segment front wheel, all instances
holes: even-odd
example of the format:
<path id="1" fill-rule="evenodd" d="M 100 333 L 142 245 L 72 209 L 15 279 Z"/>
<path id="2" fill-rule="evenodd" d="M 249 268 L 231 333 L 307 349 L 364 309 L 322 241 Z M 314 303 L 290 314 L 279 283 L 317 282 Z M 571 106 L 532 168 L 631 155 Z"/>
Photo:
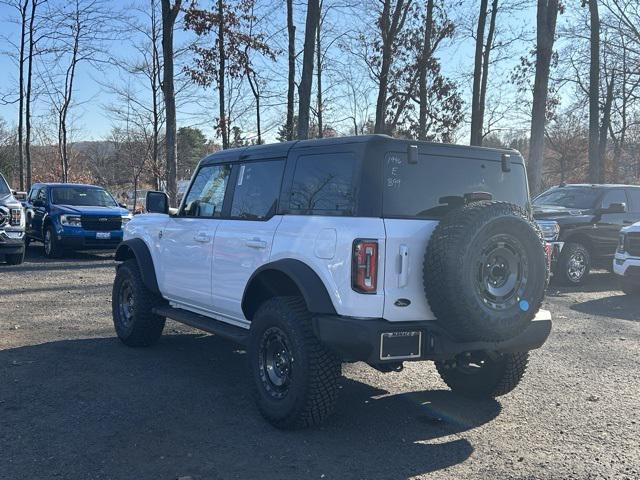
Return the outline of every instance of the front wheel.
<path id="1" fill-rule="evenodd" d="M 153 308 L 160 305 L 163 301 L 161 297 L 148 290 L 145 286 L 135 259 L 131 259 L 126 261 L 118 268 L 112 289 L 112 315 L 116 332 L 121 341 L 131 347 L 149 346 L 157 342 L 162 333 L 166 319 L 153 313 Z"/>
<path id="2" fill-rule="evenodd" d="M 475 398 L 491 398 L 503 395 L 513 390 L 519 383 L 524 375 L 528 360 L 528 352 L 501 354 L 491 354 L 484 352 L 470 352 L 459 356 L 456 359 L 442 362 L 436 362 L 436 368 L 441 378 L 451 390 L 464 396 Z"/>
<path id="3" fill-rule="evenodd" d="M 49 225 L 46 229 L 44 235 L 43 244 L 44 242 L 44 253 L 47 258 L 60 258 L 62 255 L 62 248 L 56 236 L 55 230 L 53 225 Z"/>
<path id="4" fill-rule="evenodd" d="M 554 279 L 560 283 L 566 285 L 572 285 L 577 286 L 584 283 L 590 271 L 591 265 L 591 259 L 589 251 L 586 246 L 580 243 L 567 243 L 562 250 L 558 262 L 554 271 Z"/>
<path id="5" fill-rule="evenodd" d="M 257 405 L 262 415 L 277 428 L 288 429 L 302 428 L 318 424 L 333 412 L 338 392 L 338 380 L 341 374 L 341 364 L 338 358 L 322 344 L 314 335 L 311 324 L 311 317 L 302 298 L 292 297 L 275 297 L 265 302 L 259 309 L 252 321 L 249 346 L 249 359 Z"/>
<path id="6" fill-rule="evenodd" d="M 5 256 L 5 260 L 8 265 L 18 265 L 23 263 L 24 259 L 24 252 L 20 252 L 22 253 L 14 254 L 6 254 Z"/>

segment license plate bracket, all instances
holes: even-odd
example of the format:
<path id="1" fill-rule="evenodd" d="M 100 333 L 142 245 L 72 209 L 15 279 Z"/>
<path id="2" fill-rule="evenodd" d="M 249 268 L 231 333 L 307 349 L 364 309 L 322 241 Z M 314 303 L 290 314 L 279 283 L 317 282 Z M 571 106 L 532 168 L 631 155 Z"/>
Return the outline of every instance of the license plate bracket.
<path id="1" fill-rule="evenodd" d="M 422 332 L 418 330 L 414 331 L 406 331 L 384 332 L 380 334 L 380 360 L 401 360 L 421 358 L 422 336 Z"/>

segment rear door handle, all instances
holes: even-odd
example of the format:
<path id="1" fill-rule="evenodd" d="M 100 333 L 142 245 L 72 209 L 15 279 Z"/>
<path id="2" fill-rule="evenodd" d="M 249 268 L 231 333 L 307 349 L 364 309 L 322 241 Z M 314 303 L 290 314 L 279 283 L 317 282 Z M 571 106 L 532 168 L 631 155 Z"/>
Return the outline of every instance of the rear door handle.
<path id="1" fill-rule="evenodd" d="M 259 249 L 264 249 L 267 247 L 267 243 L 265 241 L 258 239 L 250 239 L 252 240 L 247 240 L 245 243 L 247 247 Z"/>
<path id="2" fill-rule="evenodd" d="M 199 232 L 194 236 L 194 240 L 198 242 L 204 243 L 208 243 L 210 240 L 210 236 L 205 232 Z"/>
<path id="3" fill-rule="evenodd" d="M 406 245 L 401 245 L 399 249 L 400 259 L 400 269 L 398 281 L 398 287 L 402 288 L 408 285 L 408 271 L 409 265 L 408 260 L 409 250 Z"/>

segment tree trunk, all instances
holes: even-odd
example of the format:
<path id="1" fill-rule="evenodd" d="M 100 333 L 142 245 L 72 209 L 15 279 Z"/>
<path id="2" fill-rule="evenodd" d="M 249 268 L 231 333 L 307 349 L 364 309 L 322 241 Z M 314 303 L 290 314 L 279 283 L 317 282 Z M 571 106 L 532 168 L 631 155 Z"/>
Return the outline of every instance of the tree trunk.
<path id="1" fill-rule="evenodd" d="M 172 8 L 169 0 L 162 0 L 162 29 L 163 33 L 162 37 L 163 57 L 163 78 L 162 85 L 166 114 L 166 129 L 165 138 L 166 158 L 167 192 L 173 205 L 177 205 L 177 166 L 176 117 L 173 56 L 173 30 L 176 18 L 179 11 L 182 0 L 176 0 Z"/>
<path id="2" fill-rule="evenodd" d="M 429 61 L 431 53 L 433 18 L 434 0 L 427 0 L 426 15 L 424 30 L 424 35 L 422 49 L 419 64 L 419 117 L 418 140 L 427 140 L 427 99 L 428 95 L 427 74 Z"/>
<path id="3" fill-rule="evenodd" d="M 288 76 L 287 99 L 286 137 L 287 140 L 293 140 L 294 136 L 293 127 L 294 119 L 294 106 L 295 84 L 295 36 L 296 28 L 293 21 L 293 0 L 287 0 L 287 19 L 288 41 Z"/>
<path id="4" fill-rule="evenodd" d="M 482 78 L 479 103 L 479 141 L 478 145 L 482 145 L 484 137 L 484 115 L 486 103 L 486 97 L 490 59 L 490 54 L 493 47 L 495 32 L 496 19 L 498 7 L 498 0 L 493 0 L 489 29 L 483 57 Z"/>
<path id="5" fill-rule="evenodd" d="M 318 16 L 318 20 L 316 36 L 317 78 L 317 112 L 318 134 L 318 138 L 323 138 L 323 120 L 322 111 L 323 107 L 322 90 L 322 66 L 321 43 L 321 23 L 322 25 L 321 16 L 322 4 L 320 4 L 320 12 Z"/>
<path id="6" fill-rule="evenodd" d="M 484 34 L 486 21 L 488 0 L 481 0 L 476 35 L 476 39 L 474 63 L 474 71 L 472 95 L 471 130 L 470 145 L 480 145 L 482 140 L 482 122 L 480 116 L 480 91 L 482 79 L 482 66 L 483 56 Z"/>
<path id="7" fill-rule="evenodd" d="M 26 190 L 30 189 L 32 182 L 31 147 L 31 104 L 32 88 L 33 66 L 33 60 L 35 44 L 34 35 L 34 26 L 36 10 L 38 4 L 38 0 L 32 0 L 32 5 L 29 24 L 29 44 L 28 57 L 26 101 L 25 113 L 26 129 L 25 145 L 26 167 Z"/>
<path id="8" fill-rule="evenodd" d="M 589 0 L 590 22 L 590 73 L 589 96 L 589 141 L 588 145 L 589 151 L 589 182 L 594 183 L 599 183 L 601 176 L 601 167 L 599 153 L 599 98 L 600 76 L 600 24 L 597 0 Z"/>
<path id="9" fill-rule="evenodd" d="M 606 153 L 609 127 L 611 122 L 611 111 L 613 102 L 613 98 L 615 79 L 615 71 L 613 68 L 610 80 L 607 84 L 605 103 L 603 109 L 602 122 L 600 126 L 598 155 L 600 168 L 598 182 L 601 183 L 605 183 L 606 169 Z"/>
<path id="10" fill-rule="evenodd" d="M 305 35 L 302 72 L 299 90 L 298 132 L 297 133 L 298 139 L 307 139 L 309 131 L 310 109 L 313 71 L 314 67 L 314 54 L 316 38 L 316 31 L 319 19 L 320 12 L 319 7 L 319 0 L 308 0 L 307 14 L 306 18 Z"/>
<path id="11" fill-rule="evenodd" d="M 150 0 L 151 16 L 151 30 L 152 52 L 152 68 L 150 81 L 151 85 L 152 101 L 152 120 L 153 124 L 152 143 L 152 158 L 154 185 L 156 190 L 159 190 L 161 186 L 159 154 L 160 116 L 158 101 L 160 67 L 158 47 L 158 33 L 156 27 L 156 0 Z"/>
<path id="12" fill-rule="evenodd" d="M 24 142 L 23 138 L 24 124 L 24 95 L 25 91 L 24 84 L 25 41 L 27 25 L 27 14 L 28 0 L 26 0 L 20 6 L 21 35 L 20 40 L 20 44 L 18 64 L 19 70 L 19 108 L 18 131 L 19 180 L 20 190 L 24 190 L 25 185 L 24 158 Z"/>
<path id="13" fill-rule="evenodd" d="M 542 173 L 544 165 L 544 137 L 546 121 L 546 108 L 550 67 L 555 37 L 556 24 L 559 6 L 559 0 L 538 0 L 537 11 L 537 32 L 536 65 L 533 96 L 532 117 L 528 167 L 530 190 L 532 195 L 539 193 L 542 187 Z"/>
<path id="14" fill-rule="evenodd" d="M 225 24 L 223 2 L 222 0 L 217 0 L 217 12 L 219 17 L 218 34 L 218 39 L 217 39 L 219 54 L 219 69 L 218 73 L 219 81 L 218 87 L 219 103 L 220 128 L 222 135 L 222 149 L 229 149 L 229 128 L 228 119 L 226 115 L 225 100 L 225 87 L 226 61 L 224 33 Z"/>

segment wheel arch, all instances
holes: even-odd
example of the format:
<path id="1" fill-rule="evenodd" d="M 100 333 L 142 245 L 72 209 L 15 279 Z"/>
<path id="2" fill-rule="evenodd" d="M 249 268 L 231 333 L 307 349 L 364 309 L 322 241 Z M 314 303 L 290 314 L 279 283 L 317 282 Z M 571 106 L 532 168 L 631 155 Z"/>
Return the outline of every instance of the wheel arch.
<path id="1" fill-rule="evenodd" d="M 568 243 L 578 243 L 584 246 L 588 251 L 591 257 L 594 258 L 594 245 L 591 239 L 586 233 L 582 232 L 578 232 L 571 234 L 564 240 L 565 244 Z"/>
<path id="2" fill-rule="evenodd" d="M 115 260 L 122 262 L 131 259 L 135 259 L 139 267 L 144 285 L 151 291 L 160 295 L 155 269 L 150 251 L 145 242 L 138 238 L 122 241 L 115 252 Z"/>
<path id="3" fill-rule="evenodd" d="M 250 320 L 263 302 L 275 296 L 301 296 L 304 300 L 308 309 L 311 313 L 333 315 L 337 314 L 330 296 L 324 284 L 316 272 L 309 266 L 301 261 L 293 259 L 283 259 L 263 265 L 255 271 L 248 281 L 243 294 L 241 306 L 245 317 Z"/>

